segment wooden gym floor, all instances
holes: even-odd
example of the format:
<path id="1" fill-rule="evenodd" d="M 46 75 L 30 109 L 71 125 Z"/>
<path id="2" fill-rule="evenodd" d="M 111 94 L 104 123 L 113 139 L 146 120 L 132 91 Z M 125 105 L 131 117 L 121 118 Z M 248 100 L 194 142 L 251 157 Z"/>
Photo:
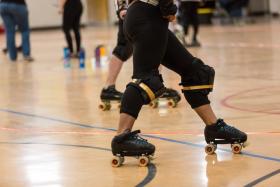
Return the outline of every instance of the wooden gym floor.
<path id="1" fill-rule="evenodd" d="M 72 68 L 64 69 L 62 59 L 62 49 L 65 44 L 61 30 L 32 32 L 32 44 L 33 54 L 36 59 L 35 63 L 26 63 L 20 60 L 16 63 L 9 62 L 6 56 L 0 55 L 0 187 L 54 187 L 121 186 L 207 186 L 212 187 L 223 186 L 280 186 L 280 74 L 280 39 L 279 35 L 280 21 L 271 22 L 245 26 L 205 27 L 201 29 L 200 37 L 203 47 L 199 49 L 191 49 L 191 52 L 215 68 L 217 73 L 214 92 L 210 95 L 216 114 L 227 122 L 249 133 L 250 146 L 243 149 L 243 154 L 237 155 L 232 154 L 229 145 L 218 146 L 217 154 L 207 156 L 204 151 L 203 123 L 183 100 L 176 109 L 170 109 L 162 103 L 157 110 L 144 106 L 134 129 L 140 129 L 156 147 L 156 158 L 149 167 L 139 168 L 134 158 L 129 158 L 122 168 L 112 168 L 110 164 L 111 159 L 110 142 L 115 133 L 119 116 L 117 105 L 111 111 L 103 112 L 98 109 L 100 91 L 107 76 L 106 64 L 89 66 L 95 47 L 100 44 L 106 45 L 108 50 L 112 49 L 116 41 L 116 27 L 89 28 L 83 29 L 83 39 L 87 54 L 87 69 L 79 70 L 77 62 L 73 61 Z M 124 66 L 117 83 L 117 88 L 123 90 L 130 79 L 132 68 L 131 59 Z M 163 74 L 166 86 L 179 90 L 179 76 L 163 68 Z M 2 34 L 0 38 L 1 48 L 4 47 L 5 39 Z"/>

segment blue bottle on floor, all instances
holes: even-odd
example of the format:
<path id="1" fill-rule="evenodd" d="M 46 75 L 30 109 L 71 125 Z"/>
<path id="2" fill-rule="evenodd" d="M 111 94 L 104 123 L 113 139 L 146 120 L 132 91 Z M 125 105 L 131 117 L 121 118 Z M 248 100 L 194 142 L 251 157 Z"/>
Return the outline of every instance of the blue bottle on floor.
<path id="1" fill-rule="evenodd" d="M 79 53 L 79 66 L 81 69 L 85 68 L 85 58 L 86 56 L 84 47 L 83 49 L 82 47 Z"/>
<path id="2" fill-rule="evenodd" d="M 64 67 L 66 68 L 70 68 L 71 67 L 70 58 L 71 60 L 70 52 L 69 48 L 65 47 L 64 50 L 64 58 L 63 56 L 64 60 Z"/>

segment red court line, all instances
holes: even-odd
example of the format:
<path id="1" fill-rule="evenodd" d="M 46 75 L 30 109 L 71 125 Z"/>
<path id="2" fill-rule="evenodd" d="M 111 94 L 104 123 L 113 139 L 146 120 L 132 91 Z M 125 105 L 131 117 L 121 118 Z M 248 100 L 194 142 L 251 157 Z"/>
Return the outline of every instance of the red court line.
<path id="1" fill-rule="evenodd" d="M 2 127 L 1 126 L 0 131 L 19 133 L 28 133 L 47 134 L 62 134 L 81 135 L 113 135 L 116 133 L 114 132 L 110 132 L 101 130 L 95 131 L 69 131 L 49 130 L 40 129 L 24 128 L 10 128 Z M 163 130 L 159 131 L 147 131 L 143 132 L 144 134 L 149 135 L 185 135 L 200 136 L 204 136 L 204 134 L 200 132 L 192 131 L 188 131 L 184 130 L 176 131 Z M 269 131 L 265 132 L 246 132 L 247 134 L 252 135 L 280 135 L 280 131 Z"/>
<path id="2" fill-rule="evenodd" d="M 221 104 L 226 107 L 229 108 L 241 111 L 251 112 L 258 113 L 271 114 L 276 115 L 280 115 L 280 112 L 274 112 L 267 110 L 259 110 L 249 109 L 243 108 L 229 104 L 229 101 L 235 98 L 235 97 L 239 97 L 240 96 L 241 98 L 242 94 L 243 94 L 251 92 L 260 91 L 260 90 L 262 91 L 273 88 L 271 87 L 266 87 L 262 88 L 258 88 L 249 90 L 247 90 L 239 92 L 236 93 L 228 96 L 223 99 L 222 98 Z"/>

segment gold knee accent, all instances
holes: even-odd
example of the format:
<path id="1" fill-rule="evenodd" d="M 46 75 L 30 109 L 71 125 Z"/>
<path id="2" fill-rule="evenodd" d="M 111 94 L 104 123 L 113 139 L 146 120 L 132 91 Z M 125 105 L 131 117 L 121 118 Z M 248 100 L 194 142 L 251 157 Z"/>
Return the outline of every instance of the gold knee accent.
<path id="1" fill-rule="evenodd" d="M 139 85 L 147 94 L 149 97 L 151 101 L 155 99 L 155 95 L 153 91 L 145 84 L 141 82 Z M 133 79 L 133 82 L 137 84 L 137 79 Z"/>
<path id="2" fill-rule="evenodd" d="M 198 86 L 187 86 L 182 88 L 182 90 L 186 91 L 193 90 L 208 89 L 213 89 L 213 85 L 200 85 Z"/>

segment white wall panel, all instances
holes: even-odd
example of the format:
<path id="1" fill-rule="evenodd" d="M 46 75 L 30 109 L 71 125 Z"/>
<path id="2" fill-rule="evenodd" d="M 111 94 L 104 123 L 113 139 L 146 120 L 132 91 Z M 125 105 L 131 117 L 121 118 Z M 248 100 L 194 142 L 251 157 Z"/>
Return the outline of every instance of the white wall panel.
<path id="1" fill-rule="evenodd" d="M 276 13 L 280 14 L 280 0 L 270 0 L 270 9 L 271 13 Z"/>
<path id="2" fill-rule="evenodd" d="M 26 0 L 29 10 L 29 16 L 30 24 L 31 28 L 46 27 L 54 27 L 61 26 L 62 20 L 62 15 L 58 14 L 58 0 Z M 82 23 L 86 23 L 87 13 L 86 0 L 82 0 L 84 8 L 84 10 L 82 19 Z"/>

